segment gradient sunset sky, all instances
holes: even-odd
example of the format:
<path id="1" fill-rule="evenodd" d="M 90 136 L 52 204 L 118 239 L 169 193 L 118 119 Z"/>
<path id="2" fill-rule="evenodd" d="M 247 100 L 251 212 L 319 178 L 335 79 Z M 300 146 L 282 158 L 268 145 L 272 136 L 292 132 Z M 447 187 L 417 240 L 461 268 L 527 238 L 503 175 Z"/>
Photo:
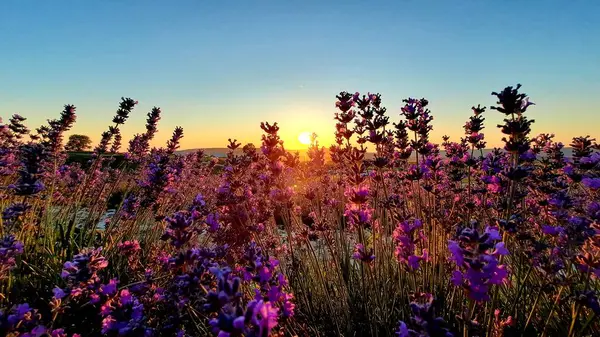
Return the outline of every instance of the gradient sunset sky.
<path id="1" fill-rule="evenodd" d="M 64 104 L 76 104 L 79 119 L 71 132 L 89 134 L 95 142 L 110 123 L 121 96 L 135 98 L 140 103 L 122 130 L 126 138 L 144 129 L 145 114 L 155 105 L 164 111 L 155 145 L 164 143 L 176 125 L 184 126 L 183 148 L 224 147 L 229 137 L 245 142 L 259 143 L 261 121 L 278 121 L 287 147 L 299 149 L 298 134 L 314 130 L 327 145 L 332 140 L 335 95 L 341 91 L 380 92 L 392 121 L 397 121 L 402 98 L 412 96 L 429 98 L 435 119 L 432 140 L 438 142 L 445 133 L 457 140 L 473 105 L 494 105 L 491 92 L 519 82 L 537 105 L 528 110 L 535 123 L 532 131 L 553 133 L 566 144 L 574 136 L 588 134 L 600 139 L 600 1 L 401 1 L 46 1 L 5 0 L 0 3 L 0 116 L 6 120 L 15 112 L 24 115 L 31 130 L 59 114 Z M 500 145 L 500 134 L 496 127 L 502 116 L 493 110 L 486 113 L 486 136 L 491 147 Z"/>

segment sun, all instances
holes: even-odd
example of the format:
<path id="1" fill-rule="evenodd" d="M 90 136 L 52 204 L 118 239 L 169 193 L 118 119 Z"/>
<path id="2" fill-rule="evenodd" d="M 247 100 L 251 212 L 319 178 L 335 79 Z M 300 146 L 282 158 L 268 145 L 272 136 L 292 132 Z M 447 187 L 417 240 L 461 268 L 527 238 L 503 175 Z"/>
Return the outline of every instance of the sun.
<path id="1" fill-rule="evenodd" d="M 311 143 L 311 133 L 309 132 L 302 132 L 298 137 L 299 142 L 304 145 L 310 145 Z"/>

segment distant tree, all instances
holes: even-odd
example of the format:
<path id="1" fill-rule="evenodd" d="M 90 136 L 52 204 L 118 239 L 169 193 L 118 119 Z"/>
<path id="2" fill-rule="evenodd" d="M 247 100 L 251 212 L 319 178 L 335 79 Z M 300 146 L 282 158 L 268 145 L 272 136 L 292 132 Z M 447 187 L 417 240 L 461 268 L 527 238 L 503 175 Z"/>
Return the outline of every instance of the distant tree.
<path id="1" fill-rule="evenodd" d="M 73 134 L 69 138 L 68 142 L 65 146 L 65 150 L 71 152 L 83 152 L 91 149 L 92 140 L 86 135 Z"/>

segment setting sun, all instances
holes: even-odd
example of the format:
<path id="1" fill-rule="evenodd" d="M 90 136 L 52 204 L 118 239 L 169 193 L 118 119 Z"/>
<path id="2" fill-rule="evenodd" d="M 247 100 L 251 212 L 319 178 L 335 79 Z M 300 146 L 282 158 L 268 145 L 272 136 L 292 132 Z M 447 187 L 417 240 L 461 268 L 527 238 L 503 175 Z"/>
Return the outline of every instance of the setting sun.
<path id="1" fill-rule="evenodd" d="M 298 139 L 300 143 L 306 145 L 310 145 L 311 141 L 311 133 L 309 132 L 303 132 L 299 135 Z"/>

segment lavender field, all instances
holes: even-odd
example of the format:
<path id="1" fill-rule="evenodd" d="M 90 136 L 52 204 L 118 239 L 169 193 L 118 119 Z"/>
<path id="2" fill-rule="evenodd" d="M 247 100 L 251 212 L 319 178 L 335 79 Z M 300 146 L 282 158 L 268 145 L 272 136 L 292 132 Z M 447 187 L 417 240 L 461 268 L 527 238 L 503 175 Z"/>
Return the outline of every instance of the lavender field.
<path id="1" fill-rule="evenodd" d="M 216 336 L 220 337 L 317 336 L 495 336 L 600 336 L 600 155 L 598 143 L 590 136 L 577 137 L 564 144 L 549 134 L 532 135 L 529 110 L 537 108 L 518 85 L 492 93 L 482 92 L 480 104 L 465 112 L 464 137 L 433 144 L 429 138 L 435 112 L 429 111 L 427 99 L 407 98 L 400 109 L 385 108 L 380 95 L 342 92 L 332 100 L 332 128 L 336 143 L 325 150 L 314 135 L 305 160 L 284 148 L 277 123 L 260 123 L 263 133 L 261 145 L 241 144 L 231 138 L 225 158 L 216 158 L 199 151 L 179 153 L 179 145 L 185 130 L 176 128 L 167 144 L 159 148 L 152 146 L 163 113 L 159 107 L 147 112 L 146 132 L 122 140 L 121 127 L 135 111 L 137 101 L 125 97 L 92 153 L 84 162 L 69 162 L 63 139 L 76 121 L 76 106 L 67 105 L 57 118 L 34 130 L 24 117 L 16 114 L 0 123 L 0 209 L 2 213 L 0 251 L 0 336 L 26 337 L 125 336 Z M 484 130 L 499 127 L 504 135 L 504 147 L 487 151 Z M 486 115 L 502 115 L 505 121 L 499 126 L 485 124 Z"/>

